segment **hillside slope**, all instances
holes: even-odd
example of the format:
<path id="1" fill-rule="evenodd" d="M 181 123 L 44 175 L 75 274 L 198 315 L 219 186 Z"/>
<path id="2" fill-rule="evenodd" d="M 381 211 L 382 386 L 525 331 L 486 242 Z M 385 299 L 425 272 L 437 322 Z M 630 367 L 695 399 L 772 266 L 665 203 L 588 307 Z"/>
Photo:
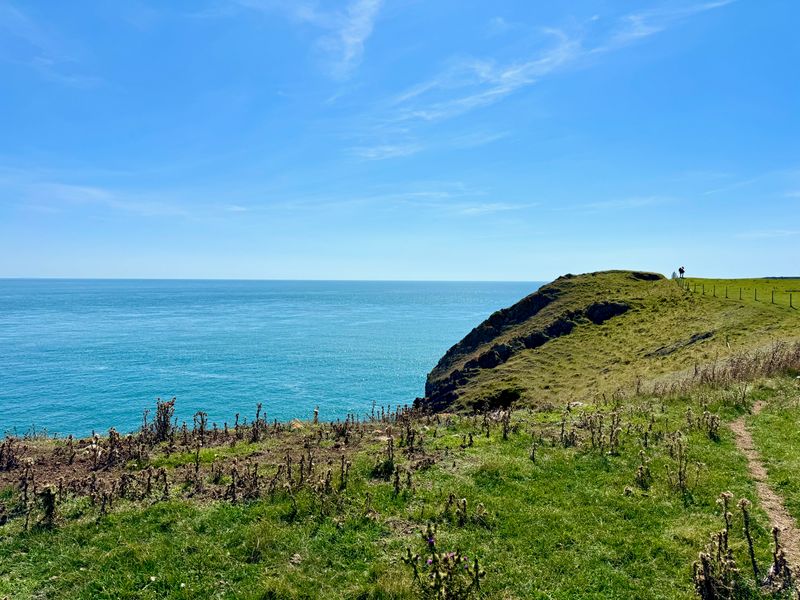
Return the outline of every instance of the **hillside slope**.
<path id="1" fill-rule="evenodd" d="M 510 307 L 496 312 L 451 348 L 428 375 L 425 398 L 420 404 L 430 409 L 502 407 L 514 402 L 537 405 L 563 401 L 565 392 L 573 399 L 585 399 L 594 394 L 608 394 L 725 356 L 775 340 L 800 336 L 800 311 L 785 305 L 771 304 L 763 292 L 760 300 L 716 297 L 698 294 L 658 274 L 629 271 L 608 271 L 561 277 Z"/>

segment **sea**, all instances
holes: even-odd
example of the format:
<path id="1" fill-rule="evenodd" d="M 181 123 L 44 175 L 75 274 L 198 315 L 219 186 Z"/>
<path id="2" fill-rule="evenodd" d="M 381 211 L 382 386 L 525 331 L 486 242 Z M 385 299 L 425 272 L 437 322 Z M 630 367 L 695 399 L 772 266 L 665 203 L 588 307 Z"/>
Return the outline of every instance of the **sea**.
<path id="1" fill-rule="evenodd" d="M 236 414 L 251 421 L 260 402 L 269 420 L 309 419 L 317 406 L 322 420 L 369 414 L 373 407 L 401 406 L 424 394 L 425 377 L 445 351 L 489 315 L 535 291 L 543 282 L 410 282 L 0 279 L 0 431 L 10 434 L 67 435 L 84 436 L 114 428 L 123 433 L 140 428 L 146 410 L 152 419 L 157 399 L 176 398 L 176 417 L 190 424 L 197 410 L 207 413 L 209 423 L 233 425 Z"/>

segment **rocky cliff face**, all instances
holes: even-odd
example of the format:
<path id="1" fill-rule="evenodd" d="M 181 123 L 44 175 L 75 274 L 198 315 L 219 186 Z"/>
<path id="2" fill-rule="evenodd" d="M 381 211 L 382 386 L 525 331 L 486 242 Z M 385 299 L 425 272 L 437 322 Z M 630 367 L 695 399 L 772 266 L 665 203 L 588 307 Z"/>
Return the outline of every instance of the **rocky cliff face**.
<path id="1" fill-rule="evenodd" d="M 458 401 L 461 389 L 468 385 L 481 371 L 495 369 L 519 353 L 539 348 L 555 339 L 571 334 L 576 327 L 599 325 L 628 311 L 631 307 L 631 292 L 647 282 L 663 280 L 663 276 L 654 273 L 612 271 L 575 276 L 566 274 L 510 307 L 496 312 L 475 328 L 446 353 L 427 377 L 425 393 L 426 397 L 418 401 L 417 405 L 433 411 L 445 410 Z M 513 390 L 504 389 L 484 400 L 487 405 L 499 407 L 510 404 L 518 397 Z"/>

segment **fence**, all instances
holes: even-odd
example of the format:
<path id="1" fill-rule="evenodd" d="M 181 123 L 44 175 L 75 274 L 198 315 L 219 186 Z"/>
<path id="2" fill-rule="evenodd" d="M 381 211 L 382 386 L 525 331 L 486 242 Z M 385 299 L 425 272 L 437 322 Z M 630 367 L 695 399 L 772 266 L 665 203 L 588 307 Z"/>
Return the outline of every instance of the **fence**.
<path id="1" fill-rule="evenodd" d="M 733 299 L 741 301 L 748 301 L 763 302 L 776 305 L 787 306 L 793 309 L 800 309 L 800 290 L 765 289 L 767 288 L 737 286 L 713 283 L 695 282 L 683 278 L 675 279 L 681 287 L 688 292 L 728 299 Z M 797 306 L 795 302 L 795 296 L 797 296 Z"/>

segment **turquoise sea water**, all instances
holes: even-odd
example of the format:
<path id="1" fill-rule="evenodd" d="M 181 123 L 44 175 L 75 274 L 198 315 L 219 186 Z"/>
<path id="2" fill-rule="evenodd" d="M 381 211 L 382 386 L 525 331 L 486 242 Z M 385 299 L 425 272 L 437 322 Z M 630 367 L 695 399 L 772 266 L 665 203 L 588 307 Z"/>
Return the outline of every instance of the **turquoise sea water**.
<path id="1" fill-rule="evenodd" d="M 232 423 L 235 412 L 251 420 L 256 404 L 262 401 L 270 419 L 308 418 L 317 405 L 322 419 L 342 418 L 349 412 L 368 413 L 374 400 L 378 405 L 408 404 L 423 393 L 426 374 L 444 352 L 493 311 L 508 306 L 539 287 L 539 283 L 366 282 L 98 280 L 0 280 L 0 431 L 26 432 L 33 426 L 51 433 L 84 435 L 112 427 L 128 432 L 140 426 L 143 409 L 154 407 L 156 397 L 177 397 L 177 417 L 190 421 L 197 409 L 209 413 L 209 422 Z"/>

